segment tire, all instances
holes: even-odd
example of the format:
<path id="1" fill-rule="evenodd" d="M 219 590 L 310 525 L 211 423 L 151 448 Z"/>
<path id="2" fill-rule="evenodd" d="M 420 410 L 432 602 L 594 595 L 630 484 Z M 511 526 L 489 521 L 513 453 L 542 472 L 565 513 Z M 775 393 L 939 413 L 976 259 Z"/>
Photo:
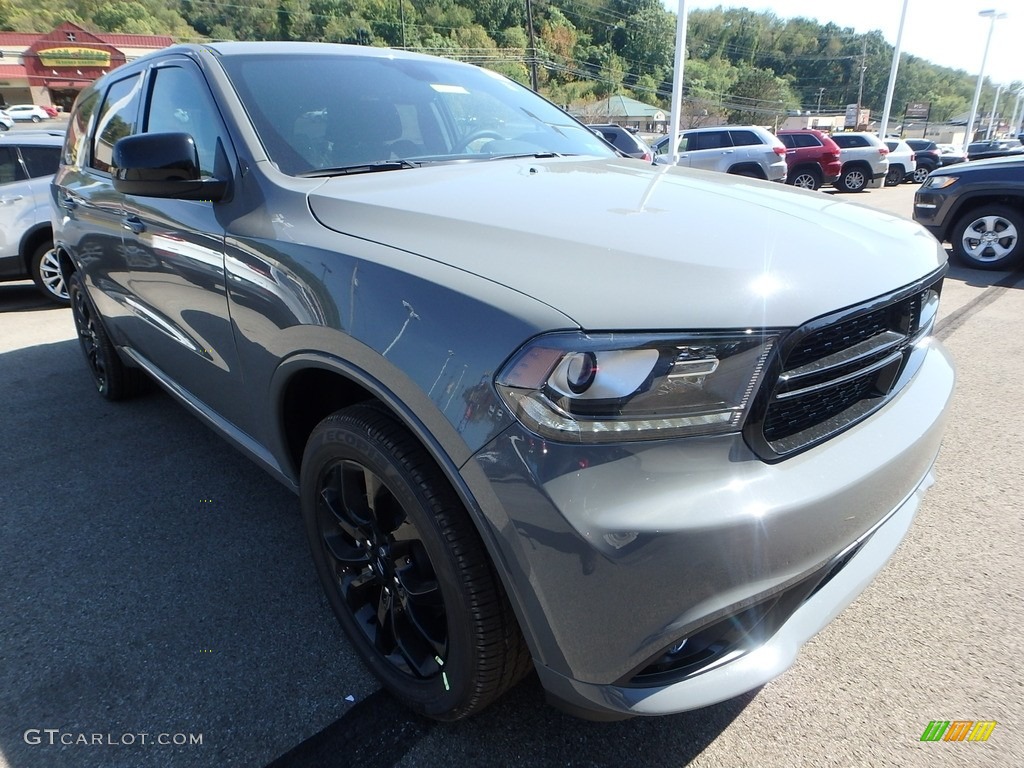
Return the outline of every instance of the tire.
<path id="1" fill-rule="evenodd" d="M 996 270 L 1013 269 L 1024 257 L 1024 246 L 1021 241 L 1024 236 L 1024 214 L 1009 207 L 994 205 L 975 209 L 960 219 L 954 227 L 950 239 L 954 256 L 967 266 L 984 270 Z"/>
<path id="2" fill-rule="evenodd" d="M 38 123 L 42 120 L 41 119 L 38 115 L 33 115 L 30 120 L 34 123 Z"/>
<path id="3" fill-rule="evenodd" d="M 885 178 L 884 184 L 888 187 L 897 186 L 902 183 L 906 175 L 904 168 L 900 165 L 895 166 L 890 166 Z"/>
<path id="4" fill-rule="evenodd" d="M 818 190 L 821 186 L 821 174 L 813 169 L 801 169 L 787 179 L 787 183 L 798 188 L 813 190 Z"/>
<path id="5" fill-rule="evenodd" d="M 80 273 L 76 271 L 69 278 L 67 284 L 73 318 L 81 347 L 94 382 L 100 395 L 111 402 L 126 399 L 137 393 L 141 388 L 144 374 L 139 370 L 125 365 L 110 341 L 103 327 L 99 316 L 85 291 Z"/>
<path id="6" fill-rule="evenodd" d="M 531 660 L 510 606 L 480 538 L 458 496 L 422 445 L 388 411 L 368 405 L 354 405 L 325 418 L 311 433 L 303 457 L 300 488 L 304 521 L 316 570 L 334 614 L 367 666 L 392 694 L 417 713 L 439 720 L 454 721 L 479 712 L 522 678 L 531 668 Z"/>
<path id="7" fill-rule="evenodd" d="M 52 302 L 66 306 L 70 304 L 68 293 L 56 254 L 50 241 L 48 241 L 39 245 L 30 257 L 30 270 L 32 278 L 39 290 Z"/>
<path id="8" fill-rule="evenodd" d="M 839 180 L 835 183 L 840 192 L 852 193 L 862 192 L 867 186 L 869 180 L 867 172 L 860 166 L 852 166 L 854 167 L 844 169 Z"/>
<path id="9" fill-rule="evenodd" d="M 932 169 L 921 166 L 916 167 L 912 176 L 913 183 L 922 184 L 926 180 Z"/>
<path id="10" fill-rule="evenodd" d="M 10 127 L 4 123 L 0 123 L 0 131 L 5 132 L 11 129 L 10 128 Z"/>

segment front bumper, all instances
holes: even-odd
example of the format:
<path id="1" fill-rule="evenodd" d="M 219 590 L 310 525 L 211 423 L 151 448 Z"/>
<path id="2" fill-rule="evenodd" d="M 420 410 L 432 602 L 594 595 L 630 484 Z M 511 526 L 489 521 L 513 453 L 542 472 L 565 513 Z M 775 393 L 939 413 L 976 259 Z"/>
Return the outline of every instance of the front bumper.
<path id="1" fill-rule="evenodd" d="M 756 688 L 791 666 L 799 648 L 861 592 L 890 557 L 908 529 L 930 477 L 954 383 L 953 365 L 940 345 L 931 343 L 916 377 L 878 413 L 826 443 L 774 465 L 765 464 L 753 455 L 739 436 L 600 446 L 553 444 L 514 426 L 479 452 L 462 470 L 486 517 L 485 530 L 544 685 L 552 699 L 585 716 L 604 717 L 663 714 L 702 707 Z M 660 663 L 669 649 L 773 601 L 781 605 L 759 630 L 707 662 L 665 672 Z M 830 568 L 828 580 L 803 593 L 800 589 Z"/>

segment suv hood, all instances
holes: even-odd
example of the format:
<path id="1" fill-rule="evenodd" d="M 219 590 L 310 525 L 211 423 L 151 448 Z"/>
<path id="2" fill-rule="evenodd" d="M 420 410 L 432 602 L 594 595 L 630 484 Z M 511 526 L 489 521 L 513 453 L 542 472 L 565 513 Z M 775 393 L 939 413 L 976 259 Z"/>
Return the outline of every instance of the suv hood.
<path id="1" fill-rule="evenodd" d="M 945 263 L 945 253 L 931 235 L 911 221 L 836 200 L 831 195 L 806 192 L 744 178 L 665 166 L 653 167 L 631 160 L 511 159 L 452 164 L 329 179 L 308 196 L 312 213 L 323 225 L 341 233 L 388 245 L 473 273 L 548 304 L 589 330 L 777 327 L 798 325 L 812 318 L 872 298 L 919 279 Z"/>

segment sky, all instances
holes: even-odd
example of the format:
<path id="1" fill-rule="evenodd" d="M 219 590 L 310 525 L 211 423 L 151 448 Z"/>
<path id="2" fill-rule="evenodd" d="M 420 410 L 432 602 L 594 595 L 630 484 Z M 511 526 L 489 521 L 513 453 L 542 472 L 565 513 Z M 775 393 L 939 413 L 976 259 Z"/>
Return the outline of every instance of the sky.
<path id="1" fill-rule="evenodd" d="M 901 51 L 943 66 L 964 70 L 976 76 L 980 69 L 991 21 L 978 15 L 978 11 L 992 9 L 1008 12 L 1008 17 L 996 21 L 984 74 L 994 83 L 1008 85 L 1014 81 L 1024 81 L 1024 60 L 1018 47 L 1024 40 L 1024 5 L 1018 0 L 908 0 Z M 689 11 L 720 6 L 727 8 L 747 8 L 759 12 L 769 11 L 784 19 L 798 17 L 815 19 L 822 24 L 832 22 L 841 27 L 851 27 L 860 33 L 879 29 L 888 43 L 895 46 L 902 7 L 900 0 L 735 0 L 685 0 Z M 667 8 L 678 10 L 678 0 L 663 0 Z"/>

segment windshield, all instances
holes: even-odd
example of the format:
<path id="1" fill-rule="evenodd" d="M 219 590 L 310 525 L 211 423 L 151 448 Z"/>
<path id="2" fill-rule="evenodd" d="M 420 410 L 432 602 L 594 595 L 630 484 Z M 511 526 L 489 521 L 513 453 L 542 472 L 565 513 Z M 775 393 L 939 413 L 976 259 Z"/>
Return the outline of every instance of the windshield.
<path id="1" fill-rule="evenodd" d="M 486 70 L 439 59 L 413 59 L 331 53 L 317 54 L 225 56 L 222 61 L 272 161 L 286 174 L 312 175 L 359 170 L 413 168 L 422 163 L 520 156 L 581 155 L 614 156 L 613 151 L 585 127 L 524 87 Z"/>

